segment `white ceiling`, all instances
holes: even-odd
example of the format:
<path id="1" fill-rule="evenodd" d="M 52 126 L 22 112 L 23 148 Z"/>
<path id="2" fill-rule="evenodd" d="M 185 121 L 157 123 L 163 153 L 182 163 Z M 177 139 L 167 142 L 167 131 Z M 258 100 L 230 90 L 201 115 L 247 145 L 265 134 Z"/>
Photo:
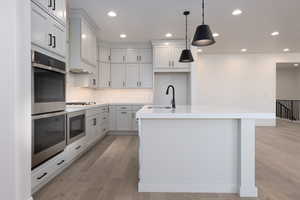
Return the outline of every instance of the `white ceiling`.
<path id="1" fill-rule="evenodd" d="M 204 47 L 202 51 L 212 53 L 231 53 L 240 52 L 240 49 L 245 48 L 250 52 L 271 52 L 275 53 L 282 52 L 283 48 L 288 48 L 293 52 L 300 52 L 300 0 L 206 0 L 206 23 L 209 24 L 214 32 L 218 32 L 220 36 L 216 38 L 217 43 L 210 47 Z M 165 39 L 164 35 L 168 32 L 173 34 L 173 39 L 179 39 L 184 38 L 184 17 L 182 13 L 185 9 L 190 10 L 191 14 L 189 18 L 189 35 L 192 37 L 196 28 L 201 22 L 201 0 L 70 0 L 70 8 L 83 8 L 97 24 L 100 29 L 99 36 L 103 41 L 118 42 L 122 41 L 129 42 L 147 42 L 154 39 Z M 236 8 L 243 10 L 243 14 L 239 16 L 232 16 L 231 13 Z M 109 18 L 106 13 L 112 10 L 116 11 L 118 15 L 116 18 Z M 270 33 L 276 30 L 280 32 L 280 36 L 274 37 L 270 36 Z M 127 34 L 127 39 L 120 39 L 119 36 L 122 32 Z"/>

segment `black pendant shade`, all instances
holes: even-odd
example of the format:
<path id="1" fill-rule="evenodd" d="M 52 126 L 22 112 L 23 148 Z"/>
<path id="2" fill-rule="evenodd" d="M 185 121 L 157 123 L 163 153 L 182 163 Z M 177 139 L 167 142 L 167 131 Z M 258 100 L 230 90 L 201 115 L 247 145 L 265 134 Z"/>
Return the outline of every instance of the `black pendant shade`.
<path id="1" fill-rule="evenodd" d="M 193 39 L 192 44 L 194 46 L 207 46 L 211 45 L 215 43 L 215 40 L 209 26 L 205 24 L 204 24 L 197 26 L 196 32 Z"/>
<path id="2" fill-rule="evenodd" d="M 213 36 L 213 35 L 209 26 L 205 24 L 204 19 L 205 15 L 204 14 L 204 0 L 202 0 L 202 25 L 199 25 L 196 30 L 192 43 L 193 46 L 198 46 L 196 47 L 203 46 L 208 46 L 213 44 L 217 42 L 215 40 Z"/>
<path id="3" fill-rule="evenodd" d="M 184 49 L 181 54 L 179 62 L 186 63 L 193 62 L 194 60 L 190 49 Z"/>
<path id="4" fill-rule="evenodd" d="M 189 48 L 188 50 L 187 41 L 187 17 L 190 13 L 189 11 L 185 11 L 183 14 L 185 15 L 186 19 L 186 34 L 185 39 L 186 45 L 186 49 L 183 50 L 180 57 L 179 62 L 183 63 L 187 63 L 192 62 L 194 61 L 191 50 Z"/>

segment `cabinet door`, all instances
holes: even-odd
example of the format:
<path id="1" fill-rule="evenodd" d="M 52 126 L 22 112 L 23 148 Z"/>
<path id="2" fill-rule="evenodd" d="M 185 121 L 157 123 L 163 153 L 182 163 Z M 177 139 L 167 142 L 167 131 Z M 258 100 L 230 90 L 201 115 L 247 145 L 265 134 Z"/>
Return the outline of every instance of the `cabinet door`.
<path id="1" fill-rule="evenodd" d="M 127 64 L 126 67 L 126 87 L 129 88 L 138 88 L 139 86 L 139 64 Z"/>
<path id="2" fill-rule="evenodd" d="M 117 111 L 117 130 L 122 131 L 128 131 L 132 129 L 131 127 L 132 121 L 131 111 Z"/>
<path id="3" fill-rule="evenodd" d="M 140 49 L 139 51 L 140 63 L 144 63 L 149 64 L 153 62 L 153 59 L 152 54 L 153 50 L 151 49 Z"/>
<path id="4" fill-rule="evenodd" d="M 126 49 L 111 49 L 111 63 L 125 63 L 126 59 Z"/>
<path id="5" fill-rule="evenodd" d="M 131 122 L 131 128 L 133 131 L 137 131 L 138 129 L 138 120 L 136 118 L 136 111 L 132 111 L 131 114 L 131 119 L 132 117 Z"/>
<path id="6" fill-rule="evenodd" d="M 90 144 L 95 140 L 96 134 L 96 127 L 97 121 L 96 117 L 92 116 L 93 117 L 88 117 L 86 120 L 86 139 L 88 144 Z"/>
<path id="7" fill-rule="evenodd" d="M 84 62 L 89 62 L 89 42 L 90 44 L 89 39 L 90 41 L 89 34 L 89 28 L 87 23 L 83 18 L 81 21 L 81 56 L 82 60 L 86 61 Z"/>
<path id="8" fill-rule="evenodd" d="M 126 65 L 124 64 L 118 64 L 112 63 L 111 66 L 111 87 L 114 88 L 124 88 L 126 85 L 126 81 L 125 83 L 126 77 Z"/>
<path id="9" fill-rule="evenodd" d="M 31 6 L 31 42 L 36 45 L 40 47 L 48 49 L 48 48 L 50 45 L 50 39 L 51 39 L 49 31 L 49 22 L 47 17 L 48 17 L 46 13 L 42 11 L 39 7 L 32 3 Z"/>
<path id="10" fill-rule="evenodd" d="M 139 58 L 138 53 L 139 53 L 138 49 L 127 49 L 126 59 L 126 63 L 137 63 L 139 62 Z"/>
<path id="11" fill-rule="evenodd" d="M 99 69 L 99 87 L 102 88 L 109 88 L 110 86 L 110 65 L 111 64 L 107 63 L 100 62 Z"/>
<path id="12" fill-rule="evenodd" d="M 89 59 L 91 60 L 89 60 L 92 65 L 97 66 L 97 40 L 96 36 L 93 31 L 92 29 L 89 29 L 90 40 L 89 41 L 90 56 Z"/>
<path id="13" fill-rule="evenodd" d="M 52 0 L 53 6 L 52 4 L 52 8 L 49 8 L 54 12 L 52 12 L 55 17 L 58 18 L 64 25 L 66 22 L 66 1 L 64 0 Z M 49 2 L 50 4 L 50 0 L 48 0 Z"/>
<path id="14" fill-rule="evenodd" d="M 185 47 L 181 46 L 176 47 L 172 48 L 172 56 L 173 54 L 172 63 L 172 67 L 175 68 L 188 68 L 190 66 L 189 63 L 180 63 L 179 60 L 183 49 L 184 51 Z"/>
<path id="15" fill-rule="evenodd" d="M 64 27 L 53 20 L 51 20 L 51 32 L 53 36 L 53 41 L 54 45 L 52 45 L 52 51 L 53 51 L 58 54 L 64 57 L 65 57 L 66 53 L 66 33 Z"/>
<path id="16" fill-rule="evenodd" d="M 110 50 L 109 48 L 101 47 L 99 49 L 99 58 L 100 62 L 109 62 L 110 60 L 109 61 L 110 54 Z"/>
<path id="17" fill-rule="evenodd" d="M 101 115 L 97 115 L 96 122 L 96 131 L 95 129 L 96 136 L 96 140 L 102 138 L 104 136 L 105 132 L 105 131 L 102 130 L 106 127 L 103 127 L 102 123 L 101 125 L 102 118 L 101 120 L 102 116 Z"/>
<path id="18" fill-rule="evenodd" d="M 117 118 L 116 110 L 112 108 L 114 107 L 110 106 L 109 115 L 109 130 L 112 131 L 117 130 L 116 124 Z"/>
<path id="19" fill-rule="evenodd" d="M 140 87 L 143 88 L 152 88 L 153 86 L 153 68 L 152 64 L 140 64 Z"/>
<path id="20" fill-rule="evenodd" d="M 171 57 L 170 48 L 168 47 L 155 47 L 154 50 L 154 67 L 157 68 L 170 68 L 171 64 Z"/>

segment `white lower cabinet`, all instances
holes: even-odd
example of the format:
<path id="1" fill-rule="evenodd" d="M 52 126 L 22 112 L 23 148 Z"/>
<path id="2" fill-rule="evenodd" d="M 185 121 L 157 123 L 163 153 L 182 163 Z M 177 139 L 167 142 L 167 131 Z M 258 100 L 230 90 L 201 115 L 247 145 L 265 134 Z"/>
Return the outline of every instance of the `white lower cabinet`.
<path id="1" fill-rule="evenodd" d="M 111 105 L 109 108 L 109 117 L 110 131 L 137 131 L 138 129 L 138 123 L 136 119 L 136 112 L 144 106 L 141 105 Z"/>
<path id="2" fill-rule="evenodd" d="M 48 182 L 61 170 L 65 167 L 69 160 L 69 158 L 66 151 L 64 151 L 40 166 L 32 171 L 31 180 L 32 193 L 36 191 Z"/>
<path id="3" fill-rule="evenodd" d="M 117 111 L 117 130 L 120 131 L 130 131 L 131 129 L 131 122 L 132 118 L 131 115 L 131 111 Z"/>

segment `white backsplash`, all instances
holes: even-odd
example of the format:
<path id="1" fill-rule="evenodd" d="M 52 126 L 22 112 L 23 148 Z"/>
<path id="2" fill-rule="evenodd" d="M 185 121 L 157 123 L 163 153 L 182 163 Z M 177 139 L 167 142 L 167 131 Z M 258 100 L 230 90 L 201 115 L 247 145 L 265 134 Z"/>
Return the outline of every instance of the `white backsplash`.
<path id="1" fill-rule="evenodd" d="M 84 102 L 89 101 L 94 101 L 98 103 L 144 103 L 151 104 L 153 99 L 153 93 L 152 89 L 98 89 L 98 90 L 86 88 L 82 88 L 70 86 L 68 86 L 67 89 L 67 102 L 84 101 Z"/>

